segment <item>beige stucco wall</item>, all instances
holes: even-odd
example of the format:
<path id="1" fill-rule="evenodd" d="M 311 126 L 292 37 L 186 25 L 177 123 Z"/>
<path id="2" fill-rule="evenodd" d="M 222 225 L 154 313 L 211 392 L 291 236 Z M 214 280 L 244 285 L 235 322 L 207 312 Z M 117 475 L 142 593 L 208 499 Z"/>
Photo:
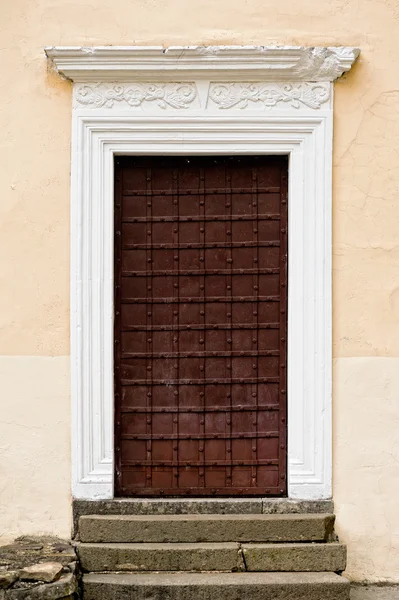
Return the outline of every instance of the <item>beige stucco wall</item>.
<path id="1" fill-rule="evenodd" d="M 0 385 L 2 404 L 0 422 L 0 541 L 21 533 L 48 532 L 68 536 L 70 528 L 69 318 L 69 208 L 70 84 L 48 73 L 43 51 L 45 45 L 150 44 L 251 44 L 358 45 L 362 51 L 361 60 L 336 87 L 334 158 L 334 492 L 339 532 L 349 549 L 348 575 L 357 579 L 399 579 L 399 444 L 399 66 L 399 0 L 278 0 L 91 0 L 17 0 L 0 2 L 0 333 Z"/>
<path id="2" fill-rule="evenodd" d="M 0 422 L 0 543 L 18 535 L 41 533 L 56 534 L 66 537 L 70 537 L 70 495 L 69 490 L 71 475 L 69 462 L 70 442 L 68 357 L 22 356 L 18 357 L 4 356 L 0 358 L 0 382 L 3 407 Z"/>

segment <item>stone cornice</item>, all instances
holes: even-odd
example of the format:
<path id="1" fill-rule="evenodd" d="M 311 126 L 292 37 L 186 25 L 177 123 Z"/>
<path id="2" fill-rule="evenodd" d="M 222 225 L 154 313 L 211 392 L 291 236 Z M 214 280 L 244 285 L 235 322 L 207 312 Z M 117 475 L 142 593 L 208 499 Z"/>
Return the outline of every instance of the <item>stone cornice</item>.
<path id="1" fill-rule="evenodd" d="M 333 81 L 350 69 L 360 52 L 358 48 L 342 47 L 244 46 L 172 47 L 98 46 L 100 47 L 46 47 L 45 51 L 47 56 L 61 75 L 76 82 L 137 81 L 186 81 L 204 79 L 215 81 L 251 81 L 276 82 L 280 81 L 301 82 L 322 82 Z"/>

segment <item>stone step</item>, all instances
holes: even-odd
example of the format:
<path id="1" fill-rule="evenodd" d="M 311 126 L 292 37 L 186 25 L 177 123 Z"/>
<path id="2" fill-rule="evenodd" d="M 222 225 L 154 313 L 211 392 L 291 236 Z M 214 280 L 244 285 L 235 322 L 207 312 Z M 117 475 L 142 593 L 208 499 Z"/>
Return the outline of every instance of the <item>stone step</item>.
<path id="1" fill-rule="evenodd" d="M 138 515 L 167 514 L 278 514 L 293 513 L 297 514 L 308 513 L 333 513 L 333 504 L 331 500 L 310 501 L 294 500 L 286 498 L 250 498 L 195 498 L 191 499 L 183 498 L 125 499 L 117 498 L 109 500 L 73 500 L 74 525 L 77 530 L 79 516 L 92 514 L 103 515 Z"/>
<path id="2" fill-rule="evenodd" d="M 342 572 L 346 565 L 346 546 L 337 543 L 321 544 L 240 544 L 232 542 L 223 543 L 171 543 L 159 544 L 155 543 L 109 544 L 76 544 L 82 570 L 88 572 L 121 571 L 213 571 L 236 572 L 240 571 L 261 572 L 287 571 Z"/>
<path id="3" fill-rule="evenodd" d="M 154 515 L 150 516 L 136 515 L 109 515 L 105 516 L 95 515 L 82 516 L 79 520 L 79 541 L 86 542 L 134 543 L 143 542 L 155 543 L 174 542 L 304 542 L 329 541 L 333 535 L 334 516 L 326 514 L 311 514 L 307 515 L 289 514 L 266 515 L 262 514 L 240 515 Z"/>
<path id="4" fill-rule="evenodd" d="M 113 600 L 120 597 L 126 600 L 204 600 L 262 600 L 349 600 L 349 582 L 342 577 L 329 573 L 171 573 L 131 573 L 103 574 L 91 573 L 83 576 L 83 592 L 85 600 Z"/>
<path id="5" fill-rule="evenodd" d="M 82 569 L 87 572 L 120 571 L 221 571 L 228 572 L 245 571 L 242 551 L 238 543 L 227 542 L 225 543 L 167 543 L 163 544 L 151 543 L 113 544 L 78 544 L 77 549 Z"/>
<path id="6" fill-rule="evenodd" d="M 278 571 L 307 572 L 331 572 L 338 573 L 344 571 L 346 566 L 346 546 L 335 542 L 323 544 L 321 543 L 299 543 L 269 544 L 243 544 L 242 549 L 246 570 L 252 572 L 274 572 Z"/>

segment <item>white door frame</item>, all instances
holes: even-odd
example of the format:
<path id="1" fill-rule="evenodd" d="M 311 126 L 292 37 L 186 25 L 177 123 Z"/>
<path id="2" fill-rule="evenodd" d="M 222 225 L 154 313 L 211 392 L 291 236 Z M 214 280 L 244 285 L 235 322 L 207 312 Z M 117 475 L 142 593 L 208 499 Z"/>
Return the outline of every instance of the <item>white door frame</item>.
<path id="1" fill-rule="evenodd" d="M 285 154 L 289 156 L 288 362 L 288 493 L 290 498 L 318 500 L 331 497 L 332 463 L 331 330 L 331 229 L 333 80 L 349 69 L 358 54 L 355 48 L 174 48 L 166 51 L 161 48 L 108 48 L 47 48 L 46 52 L 60 73 L 74 80 L 73 103 L 71 219 L 71 308 L 72 436 L 73 497 L 94 499 L 113 498 L 114 399 L 113 394 L 113 273 L 114 197 L 113 164 L 115 155 L 178 155 Z"/>

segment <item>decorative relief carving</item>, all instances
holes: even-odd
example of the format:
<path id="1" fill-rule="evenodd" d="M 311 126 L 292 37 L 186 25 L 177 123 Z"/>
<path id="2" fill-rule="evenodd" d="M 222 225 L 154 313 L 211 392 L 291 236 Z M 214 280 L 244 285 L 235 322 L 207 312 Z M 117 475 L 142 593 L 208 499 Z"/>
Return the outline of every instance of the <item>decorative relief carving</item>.
<path id="1" fill-rule="evenodd" d="M 116 103 L 119 106 L 125 104 L 131 107 L 140 107 L 143 103 L 148 102 L 155 103 L 159 108 L 187 109 L 194 101 L 197 97 L 197 89 L 195 83 L 154 83 L 110 84 L 98 84 L 88 85 L 80 85 L 76 88 L 74 97 L 76 105 L 94 108 L 113 108 Z"/>
<path id="2" fill-rule="evenodd" d="M 349 70 L 359 53 L 358 49 L 350 47 L 330 47 L 328 48 L 316 47 L 305 49 L 297 63 L 292 70 L 292 76 L 293 80 L 308 81 L 333 81 Z"/>
<path id="3" fill-rule="evenodd" d="M 302 105 L 312 109 L 318 109 L 330 99 L 330 83 L 304 83 L 300 84 L 278 83 L 273 84 L 269 83 L 212 83 L 209 89 L 209 99 L 217 105 L 221 109 L 226 109 L 237 108 L 244 109 L 248 107 L 250 103 L 261 103 L 268 109 L 272 108 L 281 103 L 287 103 L 291 108 L 299 109 Z"/>
<path id="4" fill-rule="evenodd" d="M 111 109 L 115 107 L 137 108 L 146 103 L 155 104 L 162 109 L 180 109 L 199 108 L 200 100 L 196 84 L 192 83 L 131 83 L 121 84 L 109 83 L 81 84 L 76 86 L 74 92 L 74 103 L 76 108 L 102 108 Z M 262 104 L 267 110 L 280 105 L 285 105 L 289 108 L 298 109 L 305 107 L 312 109 L 318 109 L 330 100 L 330 84 L 326 82 L 316 83 L 302 83 L 230 82 L 216 83 L 211 81 L 208 92 L 208 100 L 220 109 L 246 109 L 252 104 Z"/>

